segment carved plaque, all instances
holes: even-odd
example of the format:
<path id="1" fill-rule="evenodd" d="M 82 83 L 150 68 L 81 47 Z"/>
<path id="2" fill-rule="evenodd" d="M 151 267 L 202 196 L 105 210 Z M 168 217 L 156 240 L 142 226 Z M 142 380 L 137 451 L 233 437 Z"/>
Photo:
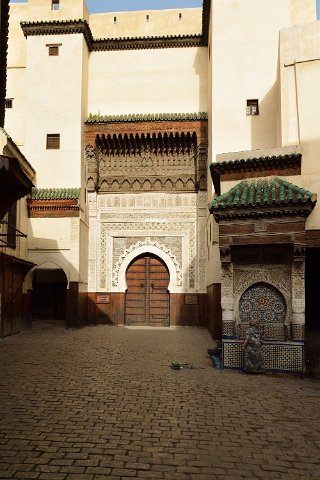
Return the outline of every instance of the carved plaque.
<path id="1" fill-rule="evenodd" d="M 185 304 L 190 305 L 197 305 L 198 303 L 198 296 L 195 294 L 186 294 L 185 297 Z"/>
<path id="2" fill-rule="evenodd" d="M 109 304 L 110 302 L 110 295 L 105 293 L 98 293 L 96 302 L 99 304 Z"/>

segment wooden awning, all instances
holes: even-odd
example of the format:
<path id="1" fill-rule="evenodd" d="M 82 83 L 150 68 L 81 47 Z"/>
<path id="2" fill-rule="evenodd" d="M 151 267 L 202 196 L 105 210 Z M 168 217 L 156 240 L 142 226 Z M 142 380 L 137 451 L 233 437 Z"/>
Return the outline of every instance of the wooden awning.
<path id="1" fill-rule="evenodd" d="M 30 193 L 33 186 L 32 182 L 23 170 L 17 159 L 0 155 L 0 219 L 4 216 L 12 204 L 29 193 Z"/>

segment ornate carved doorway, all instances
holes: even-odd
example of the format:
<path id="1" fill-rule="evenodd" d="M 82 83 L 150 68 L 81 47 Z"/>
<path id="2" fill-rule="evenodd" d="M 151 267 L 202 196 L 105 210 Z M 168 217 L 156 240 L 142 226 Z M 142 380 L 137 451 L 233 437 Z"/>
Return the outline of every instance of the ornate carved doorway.
<path id="1" fill-rule="evenodd" d="M 169 273 L 167 268 L 161 259 L 151 254 L 147 254 L 136 259 L 129 265 L 126 276 L 127 282 L 127 289 L 125 303 L 125 324 L 135 326 L 169 326 L 169 294 L 168 290 L 169 280 Z"/>

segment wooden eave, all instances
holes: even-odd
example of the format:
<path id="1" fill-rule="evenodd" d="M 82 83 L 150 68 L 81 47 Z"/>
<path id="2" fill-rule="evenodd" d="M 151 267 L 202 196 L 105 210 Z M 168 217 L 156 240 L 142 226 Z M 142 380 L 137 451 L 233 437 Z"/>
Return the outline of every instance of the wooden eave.
<path id="1" fill-rule="evenodd" d="M 301 174 L 301 165 L 302 153 L 296 153 L 273 156 L 266 156 L 253 158 L 232 160 L 232 161 L 213 162 L 210 166 L 210 171 L 215 190 L 218 195 L 220 194 L 220 181 L 242 180 L 246 178 L 253 178 L 264 177 L 274 175 L 288 176 Z"/>
<path id="2" fill-rule="evenodd" d="M 79 200 L 77 199 L 43 199 L 43 200 L 28 198 L 27 203 L 28 214 L 29 218 L 40 216 L 47 217 L 53 216 L 59 218 L 59 217 L 68 216 L 75 217 L 79 216 L 80 209 Z"/>
<path id="3" fill-rule="evenodd" d="M 245 208 L 232 208 L 218 209 L 210 208 L 210 212 L 218 223 L 223 220 L 232 220 L 239 219 L 243 220 L 248 219 L 253 219 L 289 217 L 301 217 L 305 218 L 310 214 L 314 207 L 315 203 L 306 203 L 301 201 L 291 205 L 286 204 L 275 206 L 276 205 L 261 207 L 261 206 Z"/>
<path id="4" fill-rule="evenodd" d="M 0 252 L 0 268 L 2 269 L 7 267 L 10 265 L 14 265 L 18 266 L 23 269 L 26 273 L 34 267 L 37 265 L 32 262 L 28 261 L 15 256 L 6 254 L 7 253 Z"/>
<path id="5" fill-rule="evenodd" d="M 18 160 L 14 158 L 7 157 L 0 155 L 0 219 L 4 216 L 12 204 L 14 203 L 31 192 L 33 185 L 29 177 L 25 173 L 21 167 Z"/>
<path id="6" fill-rule="evenodd" d="M 96 135 L 96 146 L 104 152 L 104 153 L 116 155 L 131 154 L 137 154 L 144 150 L 148 150 L 154 152 L 155 154 L 180 152 L 190 152 L 197 144 L 197 137 L 194 131 L 191 135 L 189 132 L 185 134 L 183 133 L 169 134 L 165 133 L 151 134 L 149 133 L 145 135 L 144 133 L 135 135 L 119 134 Z"/>

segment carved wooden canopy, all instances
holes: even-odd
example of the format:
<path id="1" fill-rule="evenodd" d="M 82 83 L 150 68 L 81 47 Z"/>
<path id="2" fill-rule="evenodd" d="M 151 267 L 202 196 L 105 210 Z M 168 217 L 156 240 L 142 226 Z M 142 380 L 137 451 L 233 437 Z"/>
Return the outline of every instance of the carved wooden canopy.
<path id="1" fill-rule="evenodd" d="M 85 148 L 86 164 L 86 175 L 87 189 L 103 192 L 113 191 L 189 191 L 206 190 L 207 186 L 206 172 L 207 166 L 207 148 L 206 143 L 199 143 L 197 133 L 193 131 L 177 132 L 145 132 L 111 133 L 106 131 L 97 133 L 94 142 L 87 144 Z"/>

